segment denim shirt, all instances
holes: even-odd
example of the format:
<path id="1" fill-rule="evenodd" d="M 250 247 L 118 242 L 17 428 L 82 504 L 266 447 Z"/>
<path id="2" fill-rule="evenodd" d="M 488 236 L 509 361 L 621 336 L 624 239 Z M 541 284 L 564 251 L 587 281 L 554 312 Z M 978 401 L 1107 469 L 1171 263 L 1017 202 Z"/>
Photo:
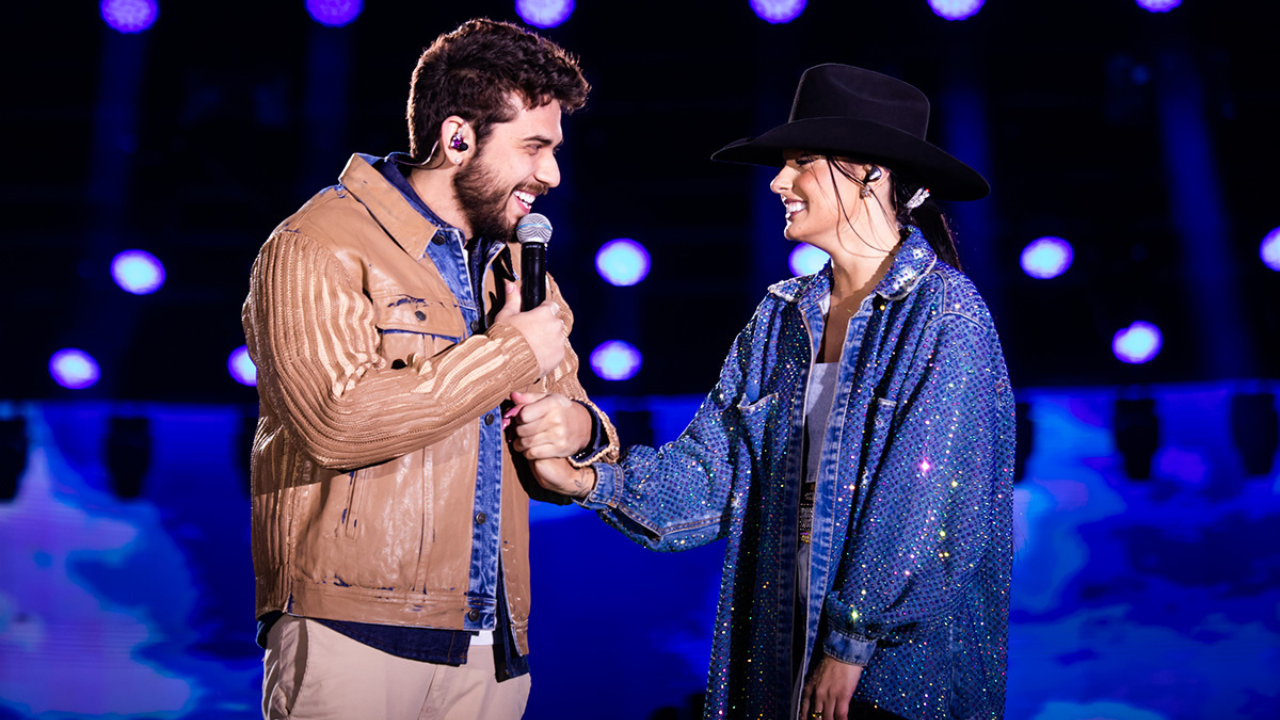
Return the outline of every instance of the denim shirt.
<path id="1" fill-rule="evenodd" d="M 813 518 L 810 576 L 800 673 L 822 654 L 865 666 L 854 698 L 910 718 L 996 718 L 1003 714 L 1011 543 L 1015 405 L 991 315 L 967 277 L 939 261 L 919 231 L 910 227 L 890 270 L 869 298 L 868 310 L 846 336 L 821 458 Z M 716 384 L 681 437 L 661 448 L 629 447 L 618 464 L 596 464 L 598 484 L 582 503 L 643 546 L 673 552 L 727 538 L 707 692 L 706 717 L 786 717 L 792 709 L 798 499 L 803 467 L 804 392 L 823 332 L 822 299 L 830 294 L 830 265 L 823 272 L 775 284 L 734 343 Z"/>

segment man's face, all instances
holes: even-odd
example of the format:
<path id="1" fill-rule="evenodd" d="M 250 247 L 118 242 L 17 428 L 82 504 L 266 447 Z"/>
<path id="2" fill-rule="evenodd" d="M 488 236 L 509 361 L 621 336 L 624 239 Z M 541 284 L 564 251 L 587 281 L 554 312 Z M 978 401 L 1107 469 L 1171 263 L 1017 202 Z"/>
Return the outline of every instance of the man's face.
<path id="1" fill-rule="evenodd" d="M 510 240 L 519 219 L 530 212 L 535 198 L 559 184 L 560 176 L 554 153 L 562 141 L 560 102 L 554 100 L 538 108 L 528 109 L 517 98 L 512 98 L 521 109 L 512 121 L 493 125 L 488 137 L 480 146 L 474 159 L 456 173 L 453 179 L 454 192 L 474 236 Z"/>

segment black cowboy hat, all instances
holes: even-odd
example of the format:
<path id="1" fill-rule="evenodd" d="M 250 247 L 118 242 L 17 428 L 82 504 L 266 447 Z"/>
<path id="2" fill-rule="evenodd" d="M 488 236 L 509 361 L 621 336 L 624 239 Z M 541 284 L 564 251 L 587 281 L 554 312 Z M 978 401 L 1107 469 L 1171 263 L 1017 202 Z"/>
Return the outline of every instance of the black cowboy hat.
<path id="1" fill-rule="evenodd" d="M 990 189 L 986 180 L 975 170 L 925 140 L 930 107 L 927 97 L 914 86 L 883 74 L 848 65 L 826 64 L 810 68 L 802 74 L 788 122 L 759 136 L 735 141 L 711 156 L 716 161 L 776 166 L 784 164 L 782 152 L 788 149 L 805 150 L 875 162 L 910 173 L 937 197 L 956 200 L 975 200 L 986 196 Z"/>

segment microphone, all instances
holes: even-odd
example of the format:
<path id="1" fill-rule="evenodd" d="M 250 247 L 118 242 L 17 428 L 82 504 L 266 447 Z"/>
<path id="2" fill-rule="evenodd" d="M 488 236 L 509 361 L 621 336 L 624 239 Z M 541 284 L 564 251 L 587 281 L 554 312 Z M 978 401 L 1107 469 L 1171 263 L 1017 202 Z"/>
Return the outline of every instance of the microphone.
<path id="1" fill-rule="evenodd" d="M 523 217 L 519 222 L 516 229 L 516 235 L 522 249 L 521 275 L 522 285 L 522 311 L 532 310 L 545 300 L 546 276 L 546 247 L 552 232 L 552 225 L 546 217 L 538 213 L 532 213 Z"/>

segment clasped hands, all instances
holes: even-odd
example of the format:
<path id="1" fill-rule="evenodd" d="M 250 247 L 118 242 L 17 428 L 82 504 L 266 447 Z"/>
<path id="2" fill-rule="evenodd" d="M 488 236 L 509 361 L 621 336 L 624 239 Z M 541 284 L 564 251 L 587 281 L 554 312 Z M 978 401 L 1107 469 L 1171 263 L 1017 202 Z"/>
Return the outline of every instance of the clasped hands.
<path id="1" fill-rule="evenodd" d="M 580 451 L 591 439 L 592 418 L 587 408 L 559 393 L 518 392 L 511 395 L 513 405 L 504 415 L 504 428 L 508 428 L 512 439 L 512 450 L 524 454 L 537 481 L 547 490 L 572 497 L 583 498 L 595 487 L 595 471 L 590 468 L 574 468 L 566 458 Z"/>

